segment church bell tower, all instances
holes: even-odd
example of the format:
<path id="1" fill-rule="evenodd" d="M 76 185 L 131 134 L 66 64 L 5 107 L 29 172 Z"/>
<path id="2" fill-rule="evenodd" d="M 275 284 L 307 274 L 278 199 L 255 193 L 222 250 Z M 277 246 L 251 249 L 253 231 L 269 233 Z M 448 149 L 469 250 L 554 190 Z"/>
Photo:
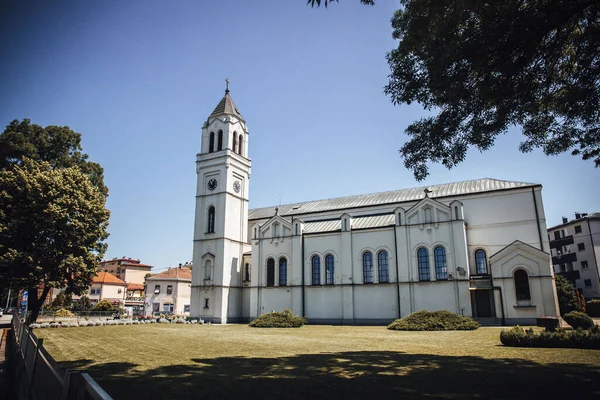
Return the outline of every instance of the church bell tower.
<path id="1" fill-rule="evenodd" d="M 228 87 L 230 81 L 226 78 L 226 88 L 224 96 L 203 124 L 201 150 L 196 160 L 197 184 L 194 235 L 192 285 L 190 315 L 217 323 L 237 322 L 242 318 L 242 267 L 243 253 L 252 249 L 247 240 L 248 202 L 248 195 L 251 161 L 248 157 L 248 130 L 244 119 L 231 98 Z"/>

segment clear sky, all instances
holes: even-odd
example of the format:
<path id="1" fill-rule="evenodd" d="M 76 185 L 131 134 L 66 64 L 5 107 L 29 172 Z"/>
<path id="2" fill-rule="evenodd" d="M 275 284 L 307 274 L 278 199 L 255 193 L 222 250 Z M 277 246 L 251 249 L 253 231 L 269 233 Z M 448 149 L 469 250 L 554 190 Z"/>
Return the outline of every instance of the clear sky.
<path id="1" fill-rule="evenodd" d="M 196 177 L 194 156 L 200 151 L 201 125 L 224 95 L 224 79 L 229 76 L 231 94 L 249 127 L 249 154 L 252 161 L 249 208 L 283 204 L 487 177 L 541 183 L 548 226 L 560 223 L 562 215 L 572 218 L 574 212 L 600 211 L 599 196 L 600 169 L 571 155 L 547 157 L 538 150 L 527 155 L 517 152 L 522 136 L 518 129 L 498 138 L 493 149 L 484 153 L 471 150 L 465 162 L 450 172 L 440 165 L 432 165 L 430 178 L 418 183 L 404 167 L 398 150 L 407 139 L 402 130 L 425 113 L 418 105 L 393 106 L 383 92 L 389 70 L 384 56 L 398 44 L 391 37 L 390 19 L 399 2 L 379 0 L 374 8 L 360 5 L 358 0 L 342 0 L 328 8 L 312 9 L 302 0 L 153 1 L 149 0 L 47 1 L 2 1 L 0 5 L 0 124 L 2 128 L 14 119 L 28 118 L 38 125 L 66 125 L 83 135 L 83 150 L 103 166 L 110 195 L 107 205 L 111 212 L 107 258 L 126 256 L 154 265 L 157 270 L 191 260 Z"/>

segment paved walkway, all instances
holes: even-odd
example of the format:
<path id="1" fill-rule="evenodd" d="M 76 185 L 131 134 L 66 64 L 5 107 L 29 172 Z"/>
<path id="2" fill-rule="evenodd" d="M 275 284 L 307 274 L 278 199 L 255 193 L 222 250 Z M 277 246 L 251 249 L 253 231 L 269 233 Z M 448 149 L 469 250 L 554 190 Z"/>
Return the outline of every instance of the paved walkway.
<path id="1" fill-rule="evenodd" d="M 6 348 L 6 343 L 8 332 L 10 328 L 10 321 L 12 316 L 8 315 L 4 315 L 0 320 L 0 399 L 5 400 L 14 399 L 9 390 L 12 385 L 11 385 L 8 379 L 6 368 L 5 356 Z"/>

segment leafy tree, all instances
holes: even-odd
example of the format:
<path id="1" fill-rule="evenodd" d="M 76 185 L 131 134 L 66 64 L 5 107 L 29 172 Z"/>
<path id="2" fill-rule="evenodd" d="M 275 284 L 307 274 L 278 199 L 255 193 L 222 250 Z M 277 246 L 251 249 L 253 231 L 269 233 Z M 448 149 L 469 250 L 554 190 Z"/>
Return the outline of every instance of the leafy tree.
<path id="1" fill-rule="evenodd" d="M 581 307 L 579 301 L 576 290 L 570 281 L 569 281 L 561 275 L 556 274 L 555 279 L 558 299 L 560 311 L 561 316 L 572 311 L 581 311 Z"/>
<path id="2" fill-rule="evenodd" d="M 102 300 L 97 303 L 96 304 L 93 308 L 94 311 L 115 311 L 120 309 L 119 307 L 114 305 L 107 300 Z"/>
<path id="3" fill-rule="evenodd" d="M 327 8 L 329 3 L 333 3 L 333 1 L 338 2 L 338 0 L 308 0 L 306 4 L 311 4 L 312 7 L 315 7 L 315 4 L 318 8 L 323 2 L 323 5 Z M 361 3 L 367 5 L 374 5 L 376 1 L 372 0 L 360 0 Z"/>
<path id="4" fill-rule="evenodd" d="M 418 181 L 428 176 L 428 162 L 441 163 L 450 169 L 464 160 L 469 147 L 473 146 L 481 151 L 491 149 L 497 136 L 507 132 L 511 126 L 520 126 L 525 137 L 518 148 L 526 153 L 540 147 L 548 156 L 570 151 L 586 160 L 592 160 L 597 168 L 600 163 L 600 2 L 593 0 L 509 0 L 489 2 L 477 0 L 451 1 L 427 0 L 400 0 L 401 7 L 392 18 L 393 37 L 399 40 L 398 47 L 386 56 L 391 70 L 389 81 L 384 90 L 394 104 L 417 102 L 436 115 L 424 118 L 409 125 L 404 132 L 411 138 L 400 150 L 406 167 L 411 170 Z M 308 0 L 313 6 L 322 4 L 320 0 Z M 373 1 L 360 1 L 372 5 Z"/>
<path id="5" fill-rule="evenodd" d="M 48 126 L 44 128 L 38 125 L 32 124 L 28 118 L 21 121 L 14 119 L 0 136 L 0 170 L 4 170 L 13 165 L 21 165 L 26 158 L 36 161 L 47 161 L 53 169 L 76 166 L 89 177 L 93 185 L 100 190 L 103 194 L 108 195 L 108 190 L 103 181 L 103 168 L 97 163 L 88 161 L 88 154 L 82 153 L 81 140 L 81 135 L 65 126 Z"/>
<path id="6" fill-rule="evenodd" d="M 586 159 L 594 160 L 596 168 L 600 163 L 600 2 L 588 0 L 562 0 L 532 1 L 512 0 L 485 2 L 477 0 L 455 1 L 419 0 L 401 0 L 402 8 L 392 17 L 393 37 L 399 40 L 398 48 L 389 53 L 387 57 L 391 72 L 385 91 L 395 104 L 418 102 L 428 110 L 437 111 L 437 115 L 421 119 L 408 126 L 406 133 L 412 138 L 400 149 L 407 166 L 419 181 L 428 175 L 427 161 L 440 162 L 449 169 L 463 161 L 469 146 L 474 146 L 483 152 L 493 146 L 495 138 L 513 125 L 521 127 L 526 139 L 520 145 L 520 151 L 528 152 L 541 147 L 547 156 L 569 151 Z"/>
<path id="7" fill-rule="evenodd" d="M 62 308 L 70 309 L 73 305 L 72 294 L 70 293 L 66 293 L 65 291 L 61 291 L 61 292 L 57 294 L 56 298 L 52 301 L 51 308 L 55 309 Z"/>
<path id="8" fill-rule="evenodd" d="M 91 302 L 87 296 L 83 295 L 82 297 L 73 304 L 73 310 L 76 311 L 88 311 L 92 309 L 92 305 Z"/>
<path id="9" fill-rule="evenodd" d="M 109 212 L 105 207 L 106 196 L 78 166 L 54 168 L 46 161 L 36 162 L 25 157 L 0 168 L 0 280 L 7 281 L 17 287 L 29 289 L 28 307 L 31 312 L 31 321 L 35 321 L 40 309 L 51 287 L 65 287 L 69 293 L 80 294 L 88 289 L 92 279 L 99 270 L 98 264 L 105 253 Z M 44 288 L 38 296 L 37 287 L 42 284 Z"/>

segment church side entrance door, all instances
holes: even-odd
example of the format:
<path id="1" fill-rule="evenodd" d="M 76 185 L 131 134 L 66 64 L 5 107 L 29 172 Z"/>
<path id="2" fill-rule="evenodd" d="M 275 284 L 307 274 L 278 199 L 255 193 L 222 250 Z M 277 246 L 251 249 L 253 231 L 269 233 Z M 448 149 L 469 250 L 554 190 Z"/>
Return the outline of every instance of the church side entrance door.
<path id="1" fill-rule="evenodd" d="M 493 294 L 491 290 L 476 290 L 472 292 L 472 299 L 474 303 L 474 313 L 476 317 L 494 317 L 495 315 L 492 305 Z"/>

